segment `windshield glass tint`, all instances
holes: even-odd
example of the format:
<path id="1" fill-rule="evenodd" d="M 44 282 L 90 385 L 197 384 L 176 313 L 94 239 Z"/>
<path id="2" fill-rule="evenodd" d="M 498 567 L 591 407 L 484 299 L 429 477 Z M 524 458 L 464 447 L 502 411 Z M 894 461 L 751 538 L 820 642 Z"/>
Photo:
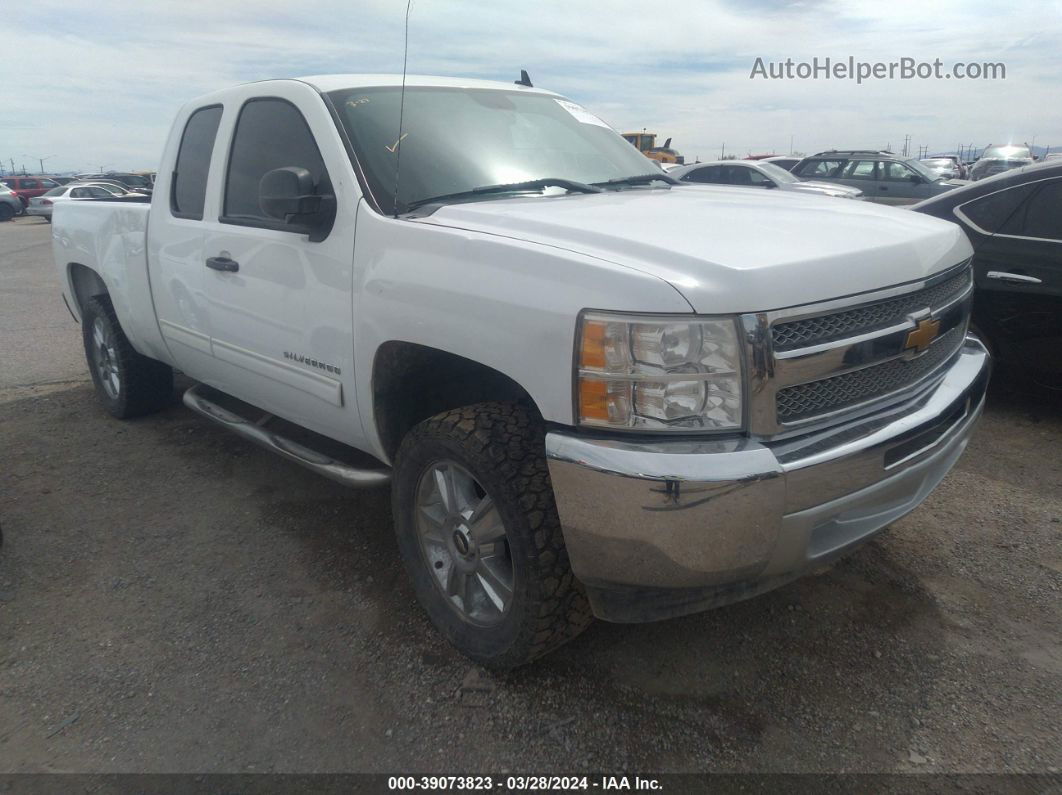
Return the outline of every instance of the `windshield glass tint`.
<path id="1" fill-rule="evenodd" d="M 406 87 L 402 140 L 398 142 L 400 87 L 387 87 L 337 91 L 330 94 L 351 140 L 370 187 L 382 210 L 389 213 L 395 206 L 395 160 L 400 152 L 399 211 L 418 200 L 466 191 L 483 186 L 527 181 L 550 177 L 589 183 L 660 171 L 616 132 L 575 104 L 547 95 L 484 89 Z"/>
<path id="2" fill-rule="evenodd" d="M 777 182 L 785 184 L 799 182 L 790 172 L 774 163 L 760 161 L 759 167 L 763 172 Z"/>

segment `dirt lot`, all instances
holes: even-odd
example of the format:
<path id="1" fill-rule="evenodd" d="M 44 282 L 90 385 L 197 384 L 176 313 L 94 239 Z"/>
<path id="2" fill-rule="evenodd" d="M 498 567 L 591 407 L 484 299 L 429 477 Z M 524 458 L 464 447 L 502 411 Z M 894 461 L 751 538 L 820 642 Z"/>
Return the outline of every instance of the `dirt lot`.
<path id="1" fill-rule="evenodd" d="M 351 492 L 251 447 L 176 406 L 159 415 L 123 424 L 99 409 L 80 361 L 78 334 L 60 302 L 44 222 L 23 218 L 0 226 L 0 506 L 5 545 L 0 553 L 0 771 L 381 771 L 392 772 L 775 771 L 1056 771 L 1062 767 L 1062 408 L 1058 399 L 1018 393 L 997 382 L 985 417 L 964 459 L 923 507 L 831 570 L 751 601 L 689 618 L 645 626 L 596 625 L 579 640 L 536 664 L 504 677 L 481 672 L 442 643 L 415 604 L 398 562 L 386 492 Z"/>

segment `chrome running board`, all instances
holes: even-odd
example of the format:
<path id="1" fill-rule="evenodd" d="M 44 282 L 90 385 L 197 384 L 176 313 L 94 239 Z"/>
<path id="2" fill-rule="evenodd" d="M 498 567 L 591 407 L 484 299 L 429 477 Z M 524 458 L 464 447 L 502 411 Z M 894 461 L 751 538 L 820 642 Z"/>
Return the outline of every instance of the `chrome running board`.
<path id="1" fill-rule="evenodd" d="M 385 468 L 375 469 L 361 468 L 342 462 L 263 427 L 272 418 L 267 414 L 258 422 L 252 421 L 223 407 L 202 393 L 210 388 L 200 384 L 188 389 L 183 396 L 183 403 L 191 410 L 223 426 L 245 439 L 341 484 L 355 488 L 371 488 L 388 484 L 391 479 L 391 471 Z"/>

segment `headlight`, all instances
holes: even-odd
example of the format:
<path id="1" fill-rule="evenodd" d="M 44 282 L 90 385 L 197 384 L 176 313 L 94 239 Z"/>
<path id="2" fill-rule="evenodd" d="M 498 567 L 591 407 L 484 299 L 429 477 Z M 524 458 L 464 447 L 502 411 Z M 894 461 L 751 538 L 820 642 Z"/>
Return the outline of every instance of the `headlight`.
<path id="1" fill-rule="evenodd" d="M 734 318 L 701 318 L 674 316 L 629 316 L 591 312 L 582 314 L 578 331 L 576 403 L 578 421 L 581 425 L 645 430 L 694 432 L 738 429 L 743 425 L 741 360 Z"/>

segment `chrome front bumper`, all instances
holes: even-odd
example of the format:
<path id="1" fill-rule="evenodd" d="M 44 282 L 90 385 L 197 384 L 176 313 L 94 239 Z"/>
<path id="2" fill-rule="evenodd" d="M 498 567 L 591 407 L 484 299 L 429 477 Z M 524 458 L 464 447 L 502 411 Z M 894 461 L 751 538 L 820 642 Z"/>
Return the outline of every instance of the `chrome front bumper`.
<path id="1" fill-rule="evenodd" d="M 784 583 L 843 554 L 918 506 L 958 460 L 983 406 L 991 364 L 986 348 L 971 334 L 953 364 L 933 387 L 904 403 L 855 421 L 799 438 L 763 444 L 749 439 L 641 442 L 594 439 L 558 432 L 547 433 L 546 448 L 554 491 L 574 573 L 586 586 L 595 614 L 612 621 L 646 621 L 689 613 L 754 596 Z"/>

